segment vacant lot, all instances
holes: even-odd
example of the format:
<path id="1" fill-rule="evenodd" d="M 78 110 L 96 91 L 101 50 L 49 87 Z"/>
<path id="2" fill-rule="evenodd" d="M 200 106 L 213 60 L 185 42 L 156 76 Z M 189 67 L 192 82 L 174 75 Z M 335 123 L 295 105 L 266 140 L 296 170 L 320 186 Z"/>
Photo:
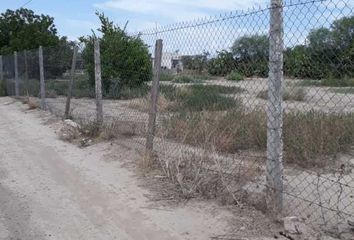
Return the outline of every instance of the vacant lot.
<path id="1" fill-rule="evenodd" d="M 194 83 L 179 83 L 163 82 L 159 98 L 158 130 L 155 147 L 163 174 L 170 178 L 178 186 L 185 197 L 203 196 L 207 198 L 221 198 L 222 203 L 231 203 L 246 199 L 255 206 L 264 209 L 263 192 L 265 181 L 266 114 L 267 98 L 264 92 L 267 88 L 266 79 L 247 79 L 243 81 L 232 82 L 218 79 Z M 354 135 L 353 127 L 354 95 L 337 93 L 331 87 L 303 86 L 299 80 L 286 80 L 284 94 L 284 122 L 285 196 L 286 214 L 299 216 L 318 228 L 334 232 L 347 231 L 346 220 L 351 218 L 354 210 L 351 197 L 354 189 L 352 169 L 353 165 L 352 150 Z M 103 105 L 106 122 L 114 122 L 114 128 L 131 136 L 128 140 L 134 147 L 143 151 L 145 130 L 147 123 L 150 100 L 148 96 L 123 100 L 104 100 Z M 75 119 L 95 119 L 95 104 L 93 99 L 74 99 L 72 115 Z M 50 109 L 61 116 L 63 112 L 65 99 L 60 97 L 47 99 Z M 179 177 L 182 173 L 183 182 Z"/>
<path id="2" fill-rule="evenodd" d="M 62 126 L 62 122 L 47 113 L 36 110 L 28 110 L 27 106 L 10 98 L 0 98 L 0 134 L 3 139 L 0 144 L 0 239 L 24 239 L 28 240 L 49 239 L 83 239 L 209 239 L 213 237 L 237 236 L 255 239 L 259 236 L 272 236 L 277 233 L 276 228 L 260 212 L 246 208 L 236 208 L 231 211 L 212 203 L 206 203 L 202 201 L 191 201 L 182 205 L 172 205 L 140 186 L 147 185 L 146 180 L 137 178 L 140 174 L 135 166 L 141 155 L 130 145 L 128 140 L 122 139 L 113 143 L 102 143 L 83 149 L 60 140 L 55 132 Z"/>

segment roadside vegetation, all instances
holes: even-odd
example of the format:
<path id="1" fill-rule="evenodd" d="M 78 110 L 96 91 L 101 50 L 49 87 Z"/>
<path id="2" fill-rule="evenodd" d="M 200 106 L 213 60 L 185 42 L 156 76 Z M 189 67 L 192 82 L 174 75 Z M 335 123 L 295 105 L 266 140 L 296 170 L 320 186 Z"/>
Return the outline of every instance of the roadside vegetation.
<path id="1" fill-rule="evenodd" d="M 283 100 L 286 101 L 305 101 L 306 94 L 306 90 L 302 87 L 292 87 L 284 89 L 283 94 Z M 268 90 L 262 90 L 264 91 L 260 91 L 257 95 L 257 97 L 266 100 L 268 100 Z"/>
<path id="2" fill-rule="evenodd" d="M 6 94 L 6 87 L 4 81 L 5 80 L 0 79 L 0 96 L 5 96 Z"/>
<path id="3" fill-rule="evenodd" d="M 239 106 L 240 102 L 233 96 L 245 91 L 239 87 L 233 87 L 214 85 L 193 84 L 193 85 L 180 86 L 174 85 L 160 85 L 159 111 L 168 112 L 184 112 L 207 111 L 223 111 L 234 108 Z M 133 101 L 129 106 L 143 111 L 148 111 L 150 104 L 150 96 L 148 95 L 141 99 Z"/>
<path id="4" fill-rule="evenodd" d="M 300 86 L 309 86 L 328 87 L 354 87 L 354 78 L 350 78 L 346 76 L 342 78 L 327 78 L 320 80 L 308 80 L 310 79 L 300 81 L 298 84 Z"/>
<path id="5" fill-rule="evenodd" d="M 236 71 L 233 71 L 227 75 L 226 78 L 227 80 L 234 81 L 239 81 L 244 80 L 244 78 L 240 73 Z"/>
<path id="6" fill-rule="evenodd" d="M 183 113 L 177 114 L 166 120 L 160 134 L 165 137 L 198 147 L 205 147 L 205 139 L 207 139 L 216 151 L 222 153 L 237 153 L 242 150 L 265 151 L 267 135 L 266 114 L 263 110 L 246 111 L 240 106 L 222 114 L 218 114 L 210 112 L 193 113 Z M 284 139 L 285 161 L 305 168 L 318 167 L 324 167 L 334 163 L 331 156 L 335 156 L 340 153 L 349 151 L 354 143 L 354 114 L 337 114 L 333 113 L 329 114 L 311 111 L 304 113 L 286 113 L 284 116 L 284 123 L 283 127 L 284 135 Z"/>
<path id="7" fill-rule="evenodd" d="M 332 89 L 332 92 L 342 94 L 354 94 L 354 87 L 349 87 L 351 88 L 340 88 Z"/>

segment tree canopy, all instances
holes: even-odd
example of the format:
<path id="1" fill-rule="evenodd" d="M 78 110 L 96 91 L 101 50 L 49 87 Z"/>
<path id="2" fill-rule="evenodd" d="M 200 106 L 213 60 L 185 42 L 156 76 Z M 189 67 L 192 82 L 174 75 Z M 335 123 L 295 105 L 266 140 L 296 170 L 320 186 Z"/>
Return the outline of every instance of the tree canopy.
<path id="1" fill-rule="evenodd" d="M 59 41 L 59 38 L 57 34 L 57 30 L 54 23 L 54 18 L 44 14 L 38 15 L 31 10 L 22 8 L 14 11 L 9 9 L 0 15 L 0 54 L 10 54 L 16 51 L 38 48 L 40 46 L 50 46 L 57 45 Z"/>
<path id="2" fill-rule="evenodd" d="M 116 25 L 101 13 L 96 13 L 101 23 L 101 27 L 97 30 L 103 35 L 99 37 L 100 43 L 103 88 L 105 93 L 109 94 L 113 97 L 119 97 L 119 92 L 125 87 L 130 87 L 132 88 L 140 86 L 143 82 L 151 79 L 152 75 L 152 69 L 151 58 L 147 47 L 139 37 L 130 37 L 125 31 L 125 26 L 123 29 Z M 80 40 L 85 44 L 85 48 L 83 54 L 85 65 L 89 73 L 91 83 L 94 84 L 94 66 L 93 43 L 96 36 L 89 36 L 87 37 L 81 37 Z"/>

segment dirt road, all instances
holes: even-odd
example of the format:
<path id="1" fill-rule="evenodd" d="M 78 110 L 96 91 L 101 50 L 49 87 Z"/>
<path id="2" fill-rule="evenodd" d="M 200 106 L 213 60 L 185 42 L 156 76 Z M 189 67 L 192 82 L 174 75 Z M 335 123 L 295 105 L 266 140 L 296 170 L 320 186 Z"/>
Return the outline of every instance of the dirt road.
<path id="1" fill-rule="evenodd" d="M 122 146 L 103 143 L 82 149 L 58 139 L 55 129 L 55 123 L 47 124 L 51 118 L 48 113 L 35 110 L 28 111 L 24 105 L 9 98 L 0 98 L 0 239 L 29 240 L 56 239 L 60 240 L 119 239 L 208 239 L 213 236 L 224 233 L 228 228 L 228 222 L 233 217 L 230 213 L 211 204 L 193 202 L 181 207 L 158 209 L 150 207 L 150 202 L 146 196 L 147 191 L 140 187 L 134 172 L 122 166 L 122 161 L 138 159 L 137 153 L 133 150 Z"/>

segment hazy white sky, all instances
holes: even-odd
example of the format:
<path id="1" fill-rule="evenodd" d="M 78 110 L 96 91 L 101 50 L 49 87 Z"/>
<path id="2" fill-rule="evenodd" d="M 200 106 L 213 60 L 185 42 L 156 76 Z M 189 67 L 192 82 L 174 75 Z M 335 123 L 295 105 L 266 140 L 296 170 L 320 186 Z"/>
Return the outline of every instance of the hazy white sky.
<path id="1" fill-rule="evenodd" d="M 270 0 L 33 0 L 25 6 L 37 13 L 49 14 L 55 18 L 55 23 L 61 36 L 68 36 L 72 41 L 81 36 L 91 34 L 91 29 L 95 30 L 100 26 L 95 11 L 103 12 L 118 25 L 123 26 L 129 20 L 128 31 L 132 33 L 141 30 L 149 29 L 178 22 L 184 22 L 211 16 L 224 15 L 232 11 L 234 17 L 241 10 L 264 8 L 269 4 Z M 163 39 L 165 43 L 165 49 L 169 51 L 177 51 L 192 54 L 204 51 L 215 52 L 229 48 L 238 37 L 246 35 L 259 34 L 264 34 L 268 32 L 269 24 L 269 11 L 261 11 L 254 14 L 235 18 L 225 21 L 169 33 L 163 33 L 158 36 L 143 37 L 144 41 L 150 45 L 154 45 L 154 39 L 158 37 Z M 285 46 L 291 46 L 304 43 L 309 30 L 323 26 L 329 27 L 333 20 L 353 14 L 354 0 L 326 0 L 313 2 L 309 0 L 284 0 L 286 5 L 292 4 L 294 7 L 284 7 L 285 36 Z M 10 9 L 17 9 L 30 0 L 0 0 L 0 12 Z M 293 4 L 300 2 L 311 2 L 304 5 Z"/>
<path id="2" fill-rule="evenodd" d="M 263 0 L 166 0 L 33 0 L 25 6 L 31 9 L 38 13 L 48 14 L 55 17 L 55 22 L 61 35 L 66 35 L 72 38 L 76 38 L 82 35 L 90 34 L 92 28 L 94 29 L 98 27 L 98 20 L 94 13 L 96 10 L 103 11 L 113 20 L 122 26 L 129 20 L 128 29 L 133 32 L 139 30 L 181 21 L 186 21 L 197 18 L 238 10 L 246 9 L 250 7 L 264 6 L 267 1 Z M 0 11 L 2 12 L 7 9 L 17 9 L 29 0 L 0 0 Z"/>

